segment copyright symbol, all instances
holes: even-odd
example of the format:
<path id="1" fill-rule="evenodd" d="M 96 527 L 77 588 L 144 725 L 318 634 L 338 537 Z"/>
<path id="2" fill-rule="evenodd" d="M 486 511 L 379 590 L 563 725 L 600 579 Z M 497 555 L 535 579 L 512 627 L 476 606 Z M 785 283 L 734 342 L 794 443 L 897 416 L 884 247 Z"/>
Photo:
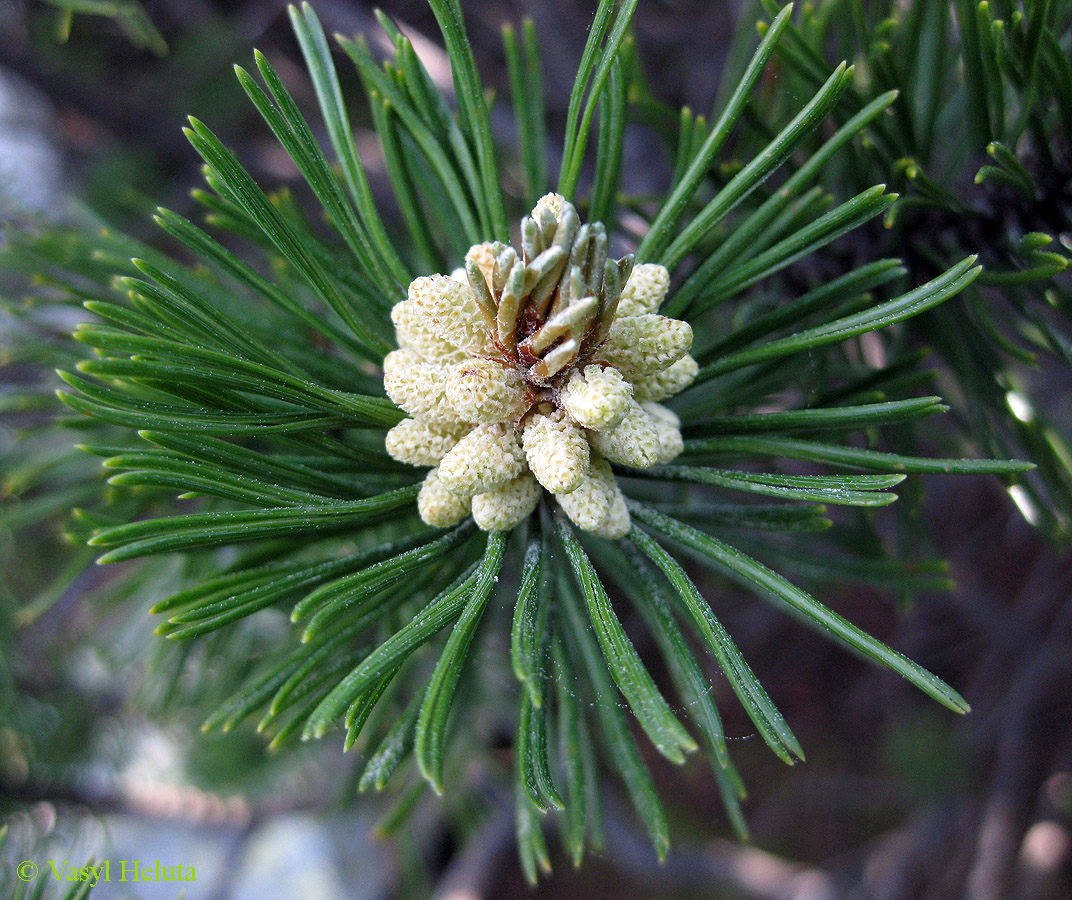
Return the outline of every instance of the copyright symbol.
<path id="1" fill-rule="evenodd" d="M 38 875 L 38 866 L 33 862 L 28 860 L 19 864 L 16 870 L 17 877 L 24 882 L 32 881 Z"/>

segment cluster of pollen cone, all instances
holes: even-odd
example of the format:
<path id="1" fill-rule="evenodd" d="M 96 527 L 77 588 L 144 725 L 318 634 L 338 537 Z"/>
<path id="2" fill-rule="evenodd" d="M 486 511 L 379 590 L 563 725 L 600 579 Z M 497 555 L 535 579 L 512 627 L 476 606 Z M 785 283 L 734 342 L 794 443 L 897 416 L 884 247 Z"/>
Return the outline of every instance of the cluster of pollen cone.
<path id="1" fill-rule="evenodd" d="M 641 469 L 670 461 L 683 450 L 679 418 L 659 402 L 683 390 L 695 377 L 698 365 L 689 354 L 693 334 L 688 323 L 655 314 L 668 289 L 668 271 L 660 265 L 633 265 L 632 257 L 609 259 L 607 231 L 600 223 L 581 224 L 574 206 L 557 194 L 548 194 L 522 222 L 522 251 L 497 242 L 472 246 L 460 271 L 416 279 L 392 312 L 399 348 L 384 359 L 385 389 L 392 400 L 410 415 L 387 433 L 386 449 L 394 459 L 417 466 L 431 466 L 417 500 L 421 518 L 431 526 L 450 526 L 471 514 L 480 528 L 491 531 L 509 530 L 532 513 L 545 489 L 579 528 L 613 539 L 630 531 L 630 515 L 609 463 Z"/>

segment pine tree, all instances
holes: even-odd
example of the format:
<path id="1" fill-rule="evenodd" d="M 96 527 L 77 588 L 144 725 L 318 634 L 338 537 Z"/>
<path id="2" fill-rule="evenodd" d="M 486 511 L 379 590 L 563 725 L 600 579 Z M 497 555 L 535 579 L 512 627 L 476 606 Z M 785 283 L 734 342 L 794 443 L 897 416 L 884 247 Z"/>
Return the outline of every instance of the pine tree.
<path id="1" fill-rule="evenodd" d="M 313 202 L 259 185 L 206 122 L 192 117 L 184 133 L 204 163 L 203 224 L 160 207 L 154 217 L 171 245 L 143 242 L 93 221 L 62 227 L 24 220 L 6 234 L 3 267 L 36 279 L 30 305 L 12 304 L 8 359 L 33 375 L 4 401 L 21 434 L 4 459 L 6 491 L 22 497 L 4 521 L 25 542 L 72 540 L 62 565 L 31 573 L 3 637 L 42 614 L 94 561 L 120 569 L 91 585 L 92 602 L 158 617 L 157 678 L 207 714 L 206 731 L 255 724 L 273 749 L 320 737 L 353 750 L 355 788 L 396 791 L 395 828 L 432 791 L 464 808 L 468 760 L 488 758 L 495 734 L 510 734 L 510 764 L 491 779 L 511 786 L 521 864 L 530 882 L 550 869 L 549 823 L 576 864 L 600 841 L 610 771 L 662 858 L 671 846 L 670 827 L 645 757 L 649 745 L 673 765 L 696 753 L 708 762 L 737 835 L 745 837 L 744 784 L 732 761 L 708 673 L 717 664 L 764 742 L 789 765 L 804 749 L 717 617 L 720 585 L 734 583 L 842 646 L 896 672 L 950 711 L 969 710 L 953 687 L 846 620 L 802 587 L 849 580 L 905 594 L 949 585 L 915 515 L 930 472 L 1001 476 L 1031 522 L 1066 540 L 1072 496 L 1067 450 L 1018 385 L 1018 367 L 1044 353 L 1070 364 L 1062 236 L 1068 234 L 1068 124 L 1072 119 L 1067 3 L 919 4 L 820 2 L 799 13 L 764 0 L 759 41 L 743 26 L 713 115 L 668 108 L 653 95 L 629 31 L 637 0 L 599 2 L 570 97 L 558 172 L 551 173 L 538 36 L 530 21 L 503 33 L 511 96 L 492 99 L 481 83 L 458 0 L 430 0 L 452 68 L 454 99 L 444 96 L 395 22 L 378 17 L 393 50 L 381 60 L 362 36 L 337 42 L 363 85 L 398 210 L 375 204 L 330 43 L 309 4 L 289 13 L 319 105 L 309 122 L 264 54 L 235 69 L 240 86 L 302 175 Z M 633 196 L 622 159 L 624 129 L 641 124 L 660 136 L 674 174 L 663 196 Z M 923 360 L 931 352 L 956 412 L 952 428 L 932 424 L 948 408 Z M 886 533 L 898 484 L 910 491 L 894 547 Z M 515 144 L 492 132 L 491 111 L 510 108 Z M 625 622 L 635 615 L 644 624 L 643 648 Z M 285 612 L 286 633 L 257 624 Z M 69 340 L 66 323 L 73 308 L 85 319 Z M 56 405 L 48 369 L 64 381 Z"/>

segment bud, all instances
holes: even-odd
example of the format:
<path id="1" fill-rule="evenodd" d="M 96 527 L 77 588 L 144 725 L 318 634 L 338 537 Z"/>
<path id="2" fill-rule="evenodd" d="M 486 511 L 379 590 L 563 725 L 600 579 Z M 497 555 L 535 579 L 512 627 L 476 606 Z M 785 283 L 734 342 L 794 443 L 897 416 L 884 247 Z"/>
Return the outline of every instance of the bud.
<path id="1" fill-rule="evenodd" d="M 596 354 L 601 361 L 618 369 L 626 378 L 653 373 L 665 369 L 688 353 L 692 344 L 692 330 L 690 325 L 683 321 L 652 314 L 616 319 L 611 327 L 609 337 Z"/>
<path id="2" fill-rule="evenodd" d="M 472 514 L 477 526 L 486 531 L 507 531 L 518 525 L 533 512 L 539 501 L 541 494 L 540 486 L 530 473 L 525 473 L 494 490 L 479 494 L 472 498 Z"/>
<path id="3" fill-rule="evenodd" d="M 383 361 L 385 391 L 394 403 L 412 416 L 443 425 L 456 425 L 461 421 L 446 401 L 445 393 L 446 381 L 452 369 L 452 365 L 424 362 L 416 352 L 405 349 L 390 352 Z"/>
<path id="4" fill-rule="evenodd" d="M 633 382 L 634 396 L 637 401 L 643 403 L 647 401 L 660 401 L 678 394 L 692 383 L 699 371 L 699 365 L 691 355 L 686 355 L 662 371 L 635 378 Z"/>
<path id="5" fill-rule="evenodd" d="M 513 427 L 501 424 L 485 424 L 476 427 L 463 438 L 445 455 L 439 466 L 439 477 L 449 490 L 465 496 L 471 496 L 493 490 L 520 475 L 525 467 L 524 455 L 517 441 Z"/>
<path id="6" fill-rule="evenodd" d="M 573 523 L 582 529 L 602 537 L 617 538 L 627 533 L 630 527 L 630 517 L 623 497 L 608 462 L 597 457 L 592 460 L 589 476 L 577 489 L 568 494 L 556 496 L 556 501 Z"/>
<path id="7" fill-rule="evenodd" d="M 435 466 L 469 429 L 467 425 L 456 428 L 441 426 L 423 419 L 406 418 L 387 432 L 385 443 L 388 454 L 397 461 L 416 466 Z"/>
<path id="8" fill-rule="evenodd" d="M 572 492 L 556 496 L 556 501 L 573 523 L 583 530 L 594 531 L 608 518 L 613 498 L 614 477 L 607 462 L 598 458 L 592 458 L 588 477 Z"/>
<path id="9" fill-rule="evenodd" d="M 525 426 L 522 437 L 522 444 L 529 468 L 543 487 L 554 495 L 568 493 L 579 487 L 589 471 L 589 443 L 583 431 L 560 410 L 556 410 L 549 415 L 535 413 Z"/>
<path id="10" fill-rule="evenodd" d="M 562 195 L 552 192 L 541 197 L 537 202 L 532 212 L 532 218 L 539 223 L 539 213 L 545 210 L 551 214 L 555 219 L 560 219 L 568 202 Z"/>
<path id="11" fill-rule="evenodd" d="M 449 344 L 473 356 L 490 356 L 497 352 L 487 331 L 484 319 L 470 286 L 442 274 L 417 278 L 409 287 L 409 298 L 417 307 L 431 328 Z"/>
<path id="12" fill-rule="evenodd" d="M 585 367 L 583 373 L 575 371 L 560 393 L 559 401 L 563 409 L 581 426 L 594 430 L 603 430 L 617 425 L 627 412 L 634 389 L 616 369 L 590 365 Z"/>
<path id="13" fill-rule="evenodd" d="M 470 248 L 466 255 L 466 260 L 475 262 L 478 268 L 485 277 L 486 283 L 490 285 L 493 281 L 495 265 L 495 255 L 492 243 L 484 242 Z M 468 283 L 465 268 L 458 269 L 460 276 L 454 276 L 464 283 Z"/>
<path id="14" fill-rule="evenodd" d="M 624 496 L 616 481 L 612 475 L 610 505 L 606 516 L 599 525 L 591 530 L 594 535 L 608 539 L 618 539 L 629 533 L 631 526 L 631 519 Z"/>
<path id="15" fill-rule="evenodd" d="M 497 422 L 519 418 L 529 407 L 528 392 L 518 369 L 490 360 L 470 358 L 455 367 L 446 383 L 445 392 L 447 400 L 457 415 L 465 421 L 477 423 Z"/>
<path id="16" fill-rule="evenodd" d="M 399 346 L 417 353 L 423 361 L 439 363 L 460 362 L 470 357 L 467 353 L 450 344 L 438 333 L 432 321 L 425 316 L 419 304 L 412 300 L 398 302 L 392 309 L 391 316 Z"/>
<path id="17" fill-rule="evenodd" d="M 593 448 L 610 461 L 635 468 L 648 468 L 659 461 L 661 446 L 659 432 L 654 421 L 636 402 L 631 400 L 626 415 L 616 427 L 607 430 L 590 432 L 589 439 Z"/>
<path id="18" fill-rule="evenodd" d="M 670 462 L 680 454 L 684 448 L 680 427 L 680 419 L 673 411 L 659 404 L 650 402 L 641 404 L 642 408 L 648 416 L 655 428 L 658 438 L 659 448 L 657 464 L 664 464 Z"/>
<path id="19" fill-rule="evenodd" d="M 669 272 L 664 266 L 655 264 L 642 264 L 634 267 L 624 288 L 619 302 L 617 314 L 619 318 L 632 317 L 656 312 L 664 299 L 669 286 Z"/>
<path id="20" fill-rule="evenodd" d="M 457 524 L 470 514 L 471 505 L 470 498 L 453 493 L 440 480 L 437 469 L 432 469 L 426 477 L 417 498 L 418 512 L 423 522 L 434 527 L 447 527 Z"/>

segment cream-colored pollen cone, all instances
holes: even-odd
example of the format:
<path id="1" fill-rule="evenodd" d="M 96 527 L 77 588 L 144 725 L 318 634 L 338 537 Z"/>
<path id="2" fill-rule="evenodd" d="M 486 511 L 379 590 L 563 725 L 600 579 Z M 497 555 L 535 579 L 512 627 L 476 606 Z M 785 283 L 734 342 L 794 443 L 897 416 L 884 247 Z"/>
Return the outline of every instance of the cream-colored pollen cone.
<path id="1" fill-rule="evenodd" d="M 692 384 L 699 367 L 691 356 L 692 330 L 687 323 L 657 314 L 669 287 L 669 274 L 663 266 L 607 259 L 608 235 L 601 224 L 582 225 L 572 204 L 558 194 L 547 194 L 523 222 L 521 250 L 497 243 L 476 244 L 467 254 L 467 268 L 416 279 L 391 314 L 400 348 L 383 361 L 387 395 L 410 416 L 387 433 L 386 448 L 391 458 L 416 466 L 432 466 L 418 497 L 418 511 L 427 524 L 444 528 L 470 516 L 484 531 L 506 531 L 518 525 L 536 509 L 543 491 L 550 493 L 576 527 L 613 540 L 630 531 L 629 511 L 610 464 L 642 469 L 671 460 L 683 450 L 679 419 L 660 403 Z"/>

